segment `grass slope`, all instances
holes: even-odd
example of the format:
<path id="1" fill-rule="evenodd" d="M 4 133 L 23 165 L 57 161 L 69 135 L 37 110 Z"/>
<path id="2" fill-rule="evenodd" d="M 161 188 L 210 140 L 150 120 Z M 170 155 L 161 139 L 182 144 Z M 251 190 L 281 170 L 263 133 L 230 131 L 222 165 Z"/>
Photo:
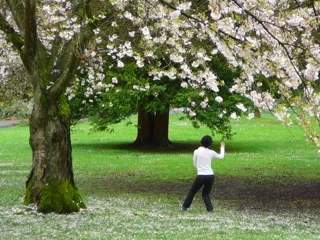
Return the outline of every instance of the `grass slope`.
<path id="1" fill-rule="evenodd" d="M 207 128 L 193 129 L 188 122 L 181 121 L 176 116 L 171 116 L 170 135 L 171 140 L 179 144 L 169 151 L 138 150 L 130 148 L 128 144 L 134 140 L 136 131 L 134 126 L 123 123 L 116 126 L 113 134 L 90 132 L 88 123 L 80 124 L 73 129 L 73 142 L 74 168 L 77 184 L 89 207 L 79 213 L 63 216 L 53 214 L 43 215 L 27 210 L 21 205 L 24 185 L 31 163 L 31 152 L 28 145 L 28 127 L 22 126 L 0 130 L 0 239 L 166 239 L 320 239 L 320 178 L 319 174 L 320 164 L 319 157 L 314 148 L 305 142 L 303 134 L 299 128 L 293 127 L 288 128 L 280 125 L 268 115 L 256 120 L 243 120 L 232 123 L 237 134 L 233 140 L 226 143 L 227 157 L 223 160 L 214 162 L 214 168 L 216 173 L 215 210 L 213 214 L 206 213 L 200 197 L 196 198 L 190 211 L 184 213 L 179 211 L 179 205 L 188 190 L 195 174 L 191 161 L 192 153 L 202 135 L 210 133 Z"/>

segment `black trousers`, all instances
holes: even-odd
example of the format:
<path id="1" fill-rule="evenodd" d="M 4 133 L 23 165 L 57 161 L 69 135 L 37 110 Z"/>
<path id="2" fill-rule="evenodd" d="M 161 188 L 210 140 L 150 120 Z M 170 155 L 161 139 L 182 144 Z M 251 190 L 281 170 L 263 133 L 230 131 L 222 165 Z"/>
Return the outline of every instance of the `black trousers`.
<path id="1" fill-rule="evenodd" d="M 190 190 L 182 206 L 185 210 L 186 209 L 190 207 L 192 202 L 195 195 L 200 189 L 203 185 L 202 196 L 202 197 L 208 211 L 212 211 L 213 207 L 210 198 L 210 193 L 211 193 L 214 182 L 215 176 L 213 175 L 198 175 L 194 181 Z"/>

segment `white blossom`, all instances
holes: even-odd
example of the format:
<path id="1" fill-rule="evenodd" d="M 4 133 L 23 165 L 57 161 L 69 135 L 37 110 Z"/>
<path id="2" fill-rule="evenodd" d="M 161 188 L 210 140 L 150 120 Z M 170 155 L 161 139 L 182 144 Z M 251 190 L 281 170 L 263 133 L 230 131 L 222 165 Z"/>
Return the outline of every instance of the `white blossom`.
<path id="1" fill-rule="evenodd" d="M 216 102 L 221 103 L 223 102 L 223 98 L 221 96 L 217 96 L 215 99 Z"/>

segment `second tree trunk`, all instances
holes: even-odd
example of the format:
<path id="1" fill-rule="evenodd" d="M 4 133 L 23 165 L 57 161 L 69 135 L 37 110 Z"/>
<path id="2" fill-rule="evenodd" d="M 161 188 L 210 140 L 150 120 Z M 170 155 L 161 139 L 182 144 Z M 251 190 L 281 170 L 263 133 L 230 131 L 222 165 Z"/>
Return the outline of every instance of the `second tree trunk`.
<path id="1" fill-rule="evenodd" d="M 138 132 L 135 144 L 139 146 L 146 146 L 165 147 L 170 145 L 169 136 L 169 106 L 165 111 L 149 112 L 146 111 L 142 108 L 139 109 L 138 114 Z"/>

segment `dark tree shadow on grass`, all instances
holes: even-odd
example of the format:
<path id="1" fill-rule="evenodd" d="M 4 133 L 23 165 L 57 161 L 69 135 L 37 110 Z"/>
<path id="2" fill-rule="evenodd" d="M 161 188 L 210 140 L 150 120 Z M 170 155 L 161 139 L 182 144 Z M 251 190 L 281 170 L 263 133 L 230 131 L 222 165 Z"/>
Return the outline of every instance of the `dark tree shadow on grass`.
<path id="1" fill-rule="evenodd" d="M 241 177 L 217 176 L 215 185 L 214 196 L 220 203 L 229 202 L 234 202 L 234 207 L 241 209 L 277 210 L 304 209 L 311 209 L 320 211 L 320 181 L 313 182 L 308 180 L 285 180 L 280 177 L 277 179 L 264 179 L 257 181 L 257 179 Z M 125 176 L 125 174 L 120 174 L 100 178 L 89 178 L 84 182 L 80 182 L 81 188 L 86 189 L 89 193 L 94 195 L 96 191 L 108 193 L 122 194 L 125 193 L 155 195 L 168 195 L 180 200 L 185 196 L 191 184 L 193 179 L 172 181 L 158 180 L 160 181 L 150 180 L 137 180 L 135 177 Z M 201 193 L 198 193 L 197 198 L 201 198 Z"/>
<path id="2" fill-rule="evenodd" d="M 285 176 L 271 177 L 262 177 L 254 176 L 250 177 L 232 176 L 217 176 L 214 194 L 215 198 L 223 204 L 226 202 L 234 202 L 234 206 L 239 209 L 279 210 L 306 209 L 314 209 L 320 212 L 320 178 L 314 181 L 304 179 L 302 175 L 300 179 Z M 120 173 L 102 177 L 89 177 L 79 182 L 81 189 L 85 189 L 93 196 L 97 191 L 102 193 L 131 194 L 148 194 L 156 196 L 160 194 L 169 196 L 181 201 L 186 194 L 191 184 L 193 179 L 184 179 L 172 181 L 158 180 L 153 180 L 145 178 L 139 174 L 129 173 Z M 198 142 L 180 141 L 174 143 L 168 148 L 154 148 L 150 147 L 142 148 L 138 148 L 131 143 L 126 142 L 108 143 L 74 144 L 74 149 L 80 148 L 95 151 L 104 151 L 117 150 L 144 153 L 166 154 L 169 153 L 191 153 L 199 146 Z M 227 153 L 258 153 L 262 151 L 269 151 L 283 150 L 289 144 L 285 141 L 274 144 L 271 140 L 259 141 L 250 140 L 246 141 L 232 141 L 227 144 Z M 215 145 L 213 149 L 219 149 L 219 146 Z M 198 198 L 201 198 L 201 194 L 198 194 Z"/>
<path id="3" fill-rule="evenodd" d="M 73 144 L 73 148 L 75 149 L 79 148 L 84 149 L 98 151 L 115 150 L 119 150 L 135 152 L 146 153 L 188 153 L 192 154 L 195 149 L 199 147 L 199 143 L 194 141 L 175 141 L 167 147 L 157 147 L 151 146 L 139 147 L 135 145 L 131 142 L 123 142 L 101 143 L 87 143 L 89 144 L 81 143 L 82 144 L 77 143 Z M 277 144 L 273 144 L 269 140 L 256 142 L 257 141 L 232 141 L 226 144 L 226 148 L 228 153 L 257 153 L 262 151 L 273 151 L 279 149 L 283 149 L 283 146 L 287 146 L 287 142 L 283 141 L 283 143 L 278 141 Z M 219 151 L 219 145 L 215 143 L 213 147 L 214 150 Z"/>
<path id="4" fill-rule="evenodd" d="M 100 143 L 78 144 L 73 144 L 74 149 L 80 148 L 83 149 L 94 150 L 98 151 L 113 150 L 119 150 L 135 152 L 146 153 L 192 153 L 198 146 L 199 148 L 199 144 L 195 142 L 175 142 L 166 147 L 143 146 L 136 146 L 134 143 L 130 142 L 114 142 L 110 143 Z"/>

